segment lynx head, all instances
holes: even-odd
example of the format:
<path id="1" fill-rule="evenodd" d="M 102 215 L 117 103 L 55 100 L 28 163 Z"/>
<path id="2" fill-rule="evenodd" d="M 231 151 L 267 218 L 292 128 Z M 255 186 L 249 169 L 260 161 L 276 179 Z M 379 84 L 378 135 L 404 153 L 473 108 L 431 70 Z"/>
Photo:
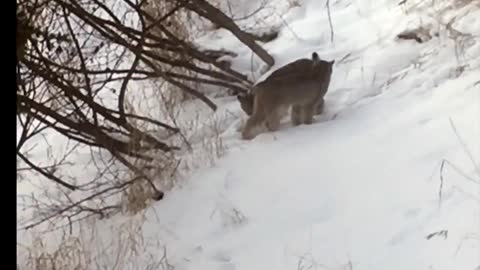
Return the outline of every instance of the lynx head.
<path id="1" fill-rule="evenodd" d="M 327 61 L 324 61 L 320 59 L 319 55 L 315 52 L 313 52 L 312 55 L 311 59 L 313 62 L 314 66 L 319 64 L 323 62 L 328 64 L 330 67 L 334 65 L 335 60 L 329 61 L 331 62 Z"/>
<path id="2" fill-rule="evenodd" d="M 250 116 L 253 112 L 254 96 L 252 93 L 244 93 L 246 94 L 241 94 L 237 95 L 237 99 L 240 103 L 240 105 L 242 109 L 246 114 Z"/>
<path id="3" fill-rule="evenodd" d="M 332 73 L 333 67 L 335 60 L 329 61 L 321 60 L 316 52 L 313 52 L 311 58 L 313 65 L 312 67 L 314 74 L 323 74 L 322 77 L 326 74 L 329 78 L 330 77 Z"/>

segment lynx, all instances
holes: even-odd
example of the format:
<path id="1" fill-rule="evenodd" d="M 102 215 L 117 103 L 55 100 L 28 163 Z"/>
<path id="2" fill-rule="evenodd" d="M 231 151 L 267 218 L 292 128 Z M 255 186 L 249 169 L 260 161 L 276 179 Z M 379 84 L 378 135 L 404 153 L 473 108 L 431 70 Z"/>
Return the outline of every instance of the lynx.
<path id="1" fill-rule="evenodd" d="M 283 76 L 292 74 L 297 73 L 301 73 L 310 70 L 313 64 L 313 60 L 304 58 L 305 59 L 300 59 L 290 63 L 278 69 L 268 76 L 262 83 L 275 79 L 281 78 Z M 254 94 L 250 92 L 248 93 L 244 93 L 237 95 L 237 99 L 239 102 L 242 110 L 249 116 L 253 114 Z M 317 115 L 323 113 L 323 102 L 318 105 L 315 114 Z"/>
<path id="2" fill-rule="evenodd" d="M 250 116 L 242 132 L 242 138 L 247 140 L 252 139 L 257 136 L 261 127 L 264 123 L 269 131 L 273 131 L 278 130 L 282 116 L 291 106 L 291 121 L 294 126 L 302 124 L 312 124 L 314 114 L 320 114 L 323 110 L 324 102 L 323 98 L 328 89 L 330 82 L 334 60 L 330 62 L 321 60 L 316 52 L 314 52 L 311 59 L 301 59 L 291 63 L 274 72 L 265 80 L 254 86 L 251 96 L 238 97 L 243 110 Z M 253 99 L 253 107 L 249 105 Z"/>

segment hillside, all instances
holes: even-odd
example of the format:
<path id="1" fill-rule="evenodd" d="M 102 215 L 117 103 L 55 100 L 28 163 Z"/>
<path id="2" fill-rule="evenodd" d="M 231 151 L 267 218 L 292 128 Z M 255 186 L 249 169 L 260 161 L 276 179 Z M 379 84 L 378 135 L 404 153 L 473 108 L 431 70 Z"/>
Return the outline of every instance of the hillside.
<path id="1" fill-rule="evenodd" d="M 403 5 L 390 1 L 349 0 L 329 1 L 334 40 L 332 42 L 325 1 L 306 0 L 289 8 L 282 18 L 272 15 L 263 19 L 262 24 L 279 26 L 279 37 L 263 46 L 277 59 L 274 69 L 316 51 L 322 59 L 335 60 L 332 79 L 326 99 L 326 112 L 318 117 L 313 125 L 292 127 L 286 116 L 279 131 L 261 134 L 251 141 L 241 140 L 238 129 L 247 118 L 234 97 L 215 98 L 219 108 L 216 113 L 202 112 L 202 117 L 218 121 L 217 133 L 206 135 L 200 127 L 197 136 L 214 136 L 221 144 L 222 156 L 209 164 L 199 152 L 189 158 L 201 160 L 196 163 L 197 169 L 187 173 L 163 199 L 135 216 L 120 215 L 86 224 L 82 237 L 92 253 L 100 252 L 99 265 L 116 265 L 118 269 L 241 270 L 274 269 L 278 270 L 339 269 L 369 270 L 402 269 L 480 269 L 480 1 L 437 1 L 433 4 L 409 0 Z M 246 73 L 252 70 L 258 75 L 262 67 L 259 60 L 252 62 L 249 50 L 226 31 L 216 30 L 199 37 L 197 42 L 234 50 L 239 56 L 232 59 L 234 68 Z M 420 27 L 428 29 L 429 37 L 421 41 L 397 39 L 399 33 Z M 241 1 L 234 7 L 246 11 L 255 9 L 256 1 Z M 133 230 L 138 242 L 121 245 L 128 238 L 124 232 Z M 285 1 L 271 0 L 269 6 L 283 8 Z M 123 268 L 116 264 L 123 255 Z M 202 152 L 201 141 L 194 148 Z M 243 23 L 254 24 L 255 17 Z M 169 261 L 162 259 L 165 250 Z M 191 113 L 190 107 L 186 107 L 185 114 Z"/>

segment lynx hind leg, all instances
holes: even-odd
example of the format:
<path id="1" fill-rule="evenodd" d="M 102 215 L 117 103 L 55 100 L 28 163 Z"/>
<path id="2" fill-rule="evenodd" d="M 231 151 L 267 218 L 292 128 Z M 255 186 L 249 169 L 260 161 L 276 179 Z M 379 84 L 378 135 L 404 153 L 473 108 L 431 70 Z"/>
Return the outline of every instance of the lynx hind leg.
<path id="1" fill-rule="evenodd" d="M 303 113 L 302 123 L 305 124 L 309 125 L 313 123 L 314 117 L 314 115 L 316 111 L 316 103 L 312 103 L 314 104 L 310 104 L 302 106 L 302 110 L 301 110 Z"/>
<path id="2" fill-rule="evenodd" d="M 266 128 L 270 131 L 274 131 L 272 125 L 271 126 L 269 119 L 268 121 L 268 117 L 265 122 L 265 124 Z"/>
<path id="3" fill-rule="evenodd" d="M 280 108 L 278 108 L 273 110 L 267 115 L 266 122 L 267 120 L 267 127 L 269 130 L 270 131 L 276 131 L 278 130 L 280 126 L 280 122 L 282 117 L 282 112 L 285 111 Z"/>
<path id="4" fill-rule="evenodd" d="M 316 107 L 316 111 L 315 114 L 318 115 L 323 113 L 324 111 L 324 100 L 323 98 L 317 103 Z"/>
<path id="5" fill-rule="evenodd" d="M 302 122 L 302 110 L 301 106 L 295 105 L 293 105 L 291 111 L 291 121 L 293 126 L 297 126 L 301 124 Z"/>

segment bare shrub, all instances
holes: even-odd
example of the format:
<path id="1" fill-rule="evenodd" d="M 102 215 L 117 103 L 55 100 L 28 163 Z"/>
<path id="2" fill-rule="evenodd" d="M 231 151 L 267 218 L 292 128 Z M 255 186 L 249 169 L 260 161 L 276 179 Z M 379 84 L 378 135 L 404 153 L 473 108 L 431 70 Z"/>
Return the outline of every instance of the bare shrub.
<path id="1" fill-rule="evenodd" d="M 142 256 L 144 243 L 138 227 L 125 229 L 126 233 L 112 238 L 116 243 L 98 243 L 93 240 L 102 238 L 96 233 L 86 236 L 76 230 L 78 224 L 111 216 L 122 211 L 139 215 L 152 199 L 158 200 L 175 184 L 179 168 L 192 149 L 188 136 L 188 125 L 198 126 L 218 135 L 206 140 L 200 137 L 197 142 L 204 155 L 212 157 L 210 164 L 224 152 L 225 146 L 221 137 L 222 127 L 213 123 L 211 127 L 205 126 L 196 119 L 182 120 L 182 105 L 195 102 L 215 111 L 217 106 L 208 94 L 216 91 L 245 92 L 251 83 L 247 76 L 231 68 L 227 60 L 218 60 L 224 56 L 233 56 L 232 52 L 199 47 L 190 38 L 191 31 L 184 19 L 194 13 L 203 20 L 207 20 L 228 30 L 253 50 L 255 54 L 269 65 L 273 64 L 273 58 L 230 18 L 206 1 L 134 1 L 126 0 L 106 2 L 92 0 L 82 1 L 35 1 L 17 0 L 17 56 L 17 119 L 18 123 L 17 154 L 18 184 L 25 184 L 24 179 L 33 179 L 32 185 L 41 186 L 33 193 L 19 195 L 19 208 L 31 210 L 25 217 L 19 217 L 17 226 L 23 231 L 31 229 L 45 233 L 67 231 L 56 246 L 43 237 L 38 237 L 33 247 L 21 247 L 29 255 L 20 269 L 138 269 L 136 263 L 148 255 L 146 250 Z M 146 269 L 171 269 L 164 250 L 164 257 L 153 256 Z M 149 82 L 159 87 L 144 88 Z"/>
<path id="2" fill-rule="evenodd" d="M 57 224 L 58 220 L 77 221 L 92 215 L 103 217 L 118 212 L 118 197 L 131 186 L 147 186 L 144 193 L 141 188 L 134 188 L 144 196 L 152 190 L 155 198 L 160 199 L 164 194 L 155 184 L 155 178 L 167 180 L 168 176 L 157 177 L 150 172 L 178 166 L 178 160 L 165 161 L 184 146 L 189 144 L 175 123 L 177 117 L 172 109 L 166 110 L 170 123 L 163 122 L 164 115 L 158 112 L 158 118 L 138 109 L 131 97 L 139 94 L 138 89 L 142 82 L 154 80 L 164 85 L 163 90 L 168 92 L 171 107 L 180 105 L 188 96 L 199 100 L 215 111 L 218 106 L 205 94 L 208 90 L 242 92 L 252 84 L 246 76 L 217 60 L 230 52 L 202 49 L 191 41 L 188 27 L 184 22 L 188 15 L 194 13 L 229 30 L 264 60 L 272 65 L 274 59 L 227 16 L 206 1 L 143 1 L 138 3 L 127 0 L 105 3 L 94 1 L 75 2 L 61 0 L 49 1 L 33 1 L 17 0 L 17 22 L 21 27 L 17 28 L 17 111 L 18 127 L 17 152 L 19 176 L 54 183 L 55 195 L 31 196 L 25 204 L 40 209 L 30 220 L 21 223 L 23 228 L 30 228 L 46 222 Z M 58 157 L 60 148 L 66 149 L 64 157 Z M 42 155 L 49 156 L 53 163 L 47 163 Z M 171 170 L 166 169 L 164 175 L 172 175 Z M 166 164 L 155 164 L 159 159 Z M 43 149 L 37 149 L 40 141 Z M 83 161 L 75 160 L 80 155 Z M 90 153 L 91 159 L 85 158 Z"/>

